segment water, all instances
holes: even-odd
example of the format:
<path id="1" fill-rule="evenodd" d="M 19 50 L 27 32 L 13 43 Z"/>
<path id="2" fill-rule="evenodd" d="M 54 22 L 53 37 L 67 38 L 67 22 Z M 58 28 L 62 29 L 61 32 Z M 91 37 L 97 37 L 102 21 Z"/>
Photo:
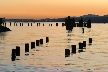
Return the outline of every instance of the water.
<path id="1" fill-rule="evenodd" d="M 31 23 L 34 25 L 29 27 L 27 23 L 24 23 L 24 26 L 20 26 L 18 22 L 18 26 L 14 26 L 14 24 L 13 22 L 11 27 L 7 21 L 7 27 L 8 27 L 13 31 L 2 33 L 0 33 L 0 72 L 22 72 L 26 71 L 24 72 L 107 72 L 108 70 L 108 47 L 107 49 L 108 43 L 108 24 L 92 24 L 92 28 L 90 29 L 85 28 L 85 33 L 83 34 L 81 28 L 77 28 L 77 27 L 73 29 L 72 33 L 68 33 L 65 29 L 65 27 L 62 27 L 62 23 L 61 22 L 57 23 L 59 24 L 56 28 L 56 23 L 54 22 L 49 22 L 44 23 L 44 27 L 43 24 L 43 22 L 40 22 L 40 26 L 35 25 L 38 23 Z M 31 49 L 30 47 L 29 51 L 30 51 L 28 56 L 25 56 L 25 43 L 29 43 L 34 42 L 37 40 L 41 39 L 41 37 L 44 41 L 44 44 L 41 46 L 34 48 L 36 49 Z M 20 60 L 11 61 L 11 50 L 16 48 L 16 46 L 20 46 L 21 50 L 21 56 L 16 58 Z M 71 45 L 77 45 L 77 53 L 75 54 L 71 54 L 70 57 L 65 57 L 65 49 L 70 49 L 71 51 Z M 87 46 L 85 52 L 78 53 L 78 43 L 83 41 L 85 41 L 87 42 Z M 92 38 L 93 40 L 93 41 L 92 45 L 88 45 L 88 38 Z M 49 43 L 46 44 L 46 37 L 49 37 Z M 49 26 L 49 24 L 52 24 L 52 26 Z"/>

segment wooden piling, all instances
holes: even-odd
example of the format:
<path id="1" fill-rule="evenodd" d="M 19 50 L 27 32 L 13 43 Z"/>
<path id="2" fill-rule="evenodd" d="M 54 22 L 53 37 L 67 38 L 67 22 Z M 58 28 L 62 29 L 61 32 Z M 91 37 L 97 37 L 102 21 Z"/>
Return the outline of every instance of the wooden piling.
<path id="1" fill-rule="evenodd" d="M 43 44 L 43 39 L 40 39 L 40 44 Z"/>
<path id="2" fill-rule="evenodd" d="M 35 42 L 31 42 L 31 49 L 35 48 Z"/>
<path id="3" fill-rule="evenodd" d="M 32 22 L 31 25 L 32 27 Z"/>
<path id="4" fill-rule="evenodd" d="M 20 47 L 18 46 L 16 46 L 16 56 L 20 56 Z"/>
<path id="5" fill-rule="evenodd" d="M 56 23 L 56 26 L 58 26 L 58 23 Z"/>
<path id="6" fill-rule="evenodd" d="M 23 27 L 23 22 L 22 25 Z"/>
<path id="7" fill-rule="evenodd" d="M 82 28 L 82 33 L 84 33 L 84 28 Z"/>
<path id="8" fill-rule="evenodd" d="M 66 24 L 62 23 L 62 27 Z"/>
<path id="9" fill-rule="evenodd" d="M 79 49 L 83 49 L 83 43 L 79 42 Z"/>
<path id="10" fill-rule="evenodd" d="M 21 27 L 21 22 L 20 25 Z"/>
<path id="11" fill-rule="evenodd" d="M 90 18 L 87 22 L 87 28 L 91 28 L 91 21 Z"/>
<path id="12" fill-rule="evenodd" d="M 29 27 L 29 22 L 28 25 Z"/>
<path id="13" fill-rule="evenodd" d="M 38 27 L 38 22 L 37 25 Z"/>
<path id="14" fill-rule="evenodd" d="M 72 53 L 75 54 L 76 54 L 76 45 L 71 45 L 72 49 Z"/>
<path id="15" fill-rule="evenodd" d="M 14 21 L 14 25 L 15 27 L 15 23 Z"/>
<path id="16" fill-rule="evenodd" d="M 92 43 L 92 38 L 89 38 L 89 45 L 93 44 Z"/>
<path id="17" fill-rule="evenodd" d="M 16 55 L 16 49 L 12 49 L 11 60 L 14 61 L 15 61 Z"/>
<path id="18" fill-rule="evenodd" d="M 29 44 L 27 42 L 25 45 L 25 53 L 28 52 L 29 52 Z"/>
<path id="19" fill-rule="evenodd" d="M 40 27 L 40 22 L 39 25 Z"/>
<path id="20" fill-rule="evenodd" d="M 39 40 L 36 40 L 36 46 L 39 46 Z"/>
<path id="21" fill-rule="evenodd" d="M 50 42 L 49 41 L 49 37 L 46 37 L 46 43 Z"/>
<path id="22" fill-rule="evenodd" d="M 52 24 L 51 25 L 52 27 Z"/>
<path id="23" fill-rule="evenodd" d="M 65 49 L 65 57 L 68 57 L 70 54 L 70 50 L 69 49 Z"/>
<path id="24" fill-rule="evenodd" d="M 85 50 L 86 48 L 86 41 L 83 41 L 83 46 Z"/>

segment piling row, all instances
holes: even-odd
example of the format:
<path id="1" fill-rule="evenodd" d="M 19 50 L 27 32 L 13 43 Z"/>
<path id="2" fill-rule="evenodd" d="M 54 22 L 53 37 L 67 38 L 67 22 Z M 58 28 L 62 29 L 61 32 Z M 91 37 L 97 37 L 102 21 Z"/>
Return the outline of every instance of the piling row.
<path id="1" fill-rule="evenodd" d="M 16 56 L 20 56 L 20 47 L 18 46 L 16 46 L 16 49 L 12 49 L 11 60 L 14 61 L 16 60 Z M 33 49 L 37 46 L 43 45 L 43 39 L 39 39 L 41 40 L 36 40 L 36 42 L 31 42 L 31 49 Z M 25 55 L 30 55 L 26 53 L 30 52 L 29 51 L 29 45 L 30 47 L 29 43 L 25 43 Z M 46 37 L 46 43 L 50 42 L 49 41 L 49 37 Z"/>
<path id="2" fill-rule="evenodd" d="M 68 30 L 72 31 L 73 27 L 84 27 L 91 28 L 91 22 L 90 18 L 87 22 L 88 23 L 83 22 L 83 21 L 82 17 L 79 21 L 79 23 L 75 23 L 75 19 L 70 17 L 69 15 L 65 20 L 66 30 Z M 61 25 L 64 26 L 64 24 Z"/>
<path id="3" fill-rule="evenodd" d="M 69 57 L 71 53 L 74 54 L 76 54 L 76 45 L 71 45 L 71 52 L 70 49 L 65 49 L 65 57 Z M 82 41 L 84 42 L 79 42 L 78 45 L 79 45 L 78 52 L 80 53 L 81 52 L 85 52 L 82 50 L 86 49 L 86 41 Z M 91 39 L 90 37 L 88 42 L 90 46 L 92 43 L 92 38 Z"/>
<path id="4" fill-rule="evenodd" d="M 18 46 L 16 46 L 16 49 L 12 49 L 11 58 L 12 61 L 15 61 L 16 57 L 16 56 L 20 56 L 20 47 Z"/>
<path id="5" fill-rule="evenodd" d="M 33 24 L 32 23 L 28 23 L 28 26 L 33 26 Z M 17 26 L 17 22 L 14 22 L 14 26 Z M 19 26 L 23 26 L 23 23 L 19 23 Z M 40 23 L 37 23 L 37 26 L 40 26 Z M 64 22 L 63 24 L 62 22 L 62 26 L 65 26 Z M 49 24 L 49 26 L 52 26 L 54 24 Z M 3 27 L 4 26 L 7 24 L 3 23 Z M 10 27 L 12 25 L 11 21 L 10 23 Z M 56 23 L 56 26 L 58 26 L 58 23 Z M 43 25 L 44 27 L 44 22 Z"/>

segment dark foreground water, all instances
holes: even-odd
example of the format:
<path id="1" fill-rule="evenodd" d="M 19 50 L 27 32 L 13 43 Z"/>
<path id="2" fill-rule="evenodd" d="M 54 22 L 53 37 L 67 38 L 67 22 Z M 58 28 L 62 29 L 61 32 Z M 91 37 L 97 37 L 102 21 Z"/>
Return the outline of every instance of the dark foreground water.
<path id="1" fill-rule="evenodd" d="M 55 22 L 51 23 L 52 22 L 46 22 L 44 26 L 42 22 L 41 21 L 40 26 L 37 27 L 37 23 L 33 23 L 33 26 L 28 26 L 27 23 L 22 23 L 25 25 L 21 26 L 20 27 L 18 22 L 18 26 L 14 26 L 14 24 L 13 22 L 11 27 L 7 21 L 7 27 L 8 27 L 13 31 L 2 33 L 0 33 L 0 72 L 41 72 L 108 72 L 108 24 L 92 24 L 92 28 L 90 29 L 85 28 L 85 32 L 83 35 L 82 30 L 82 28 L 77 28 L 77 27 L 73 29 L 72 33 L 68 33 L 65 29 L 65 27 L 62 27 L 61 22 L 58 23 L 60 24 L 56 27 Z M 31 42 L 36 42 L 34 41 L 38 40 L 42 38 L 44 40 L 44 44 L 34 49 L 31 49 L 30 47 L 29 51 L 30 51 L 28 56 L 25 56 L 25 43 L 27 43 L 31 44 Z M 11 51 L 17 47 L 15 46 L 20 46 L 21 50 L 21 56 L 20 56 L 16 58 L 20 60 L 11 61 Z M 75 45 L 73 44 L 77 45 L 77 53 L 75 54 L 71 54 L 70 57 L 66 57 L 65 59 L 65 49 L 70 49 L 71 51 L 71 45 Z M 78 53 L 78 43 L 84 41 L 86 41 L 87 42 L 87 46 L 85 50 L 84 50 L 85 52 Z M 89 46 L 88 44 L 88 38 L 92 38 L 93 40 L 93 41 L 92 45 Z M 46 44 L 46 37 L 49 37 L 49 43 Z M 52 26 L 49 26 L 49 24 L 52 24 Z"/>

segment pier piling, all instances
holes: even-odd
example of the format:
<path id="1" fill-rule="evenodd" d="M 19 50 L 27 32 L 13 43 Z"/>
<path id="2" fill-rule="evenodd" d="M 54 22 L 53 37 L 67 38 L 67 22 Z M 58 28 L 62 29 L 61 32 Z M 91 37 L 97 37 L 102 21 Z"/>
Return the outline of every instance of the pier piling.
<path id="1" fill-rule="evenodd" d="M 49 41 L 49 37 L 46 37 L 46 43 L 50 42 Z"/>
<path id="2" fill-rule="evenodd" d="M 70 54 L 70 50 L 69 49 L 65 49 L 65 57 L 68 57 Z"/>
<path id="3" fill-rule="evenodd" d="M 36 41 L 36 46 L 39 46 L 39 42 L 41 41 L 37 40 Z"/>
<path id="4" fill-rule="evenodd" d="M 35 48 L 35 42 L 31 42 L 31 49 Z"/>
<path id="5" fill-rule="evenodd" d="M 89 38 L 89 45 L 93 44 L 92 43 L 92 38 Z"/>
<path id="6" fill-rule="evenodd" d="M 18 46 L 16 46 L 16 56 L 20 56 L 20 47 Z"/>
<path id="7" fill-rule="evenodd" d="M 43 39 L 40 39 L 40 44 L 43 44 Z"/>
<path id="8" fill-rule="evenodd" d="M 29 52 L 29 44 L 27 42 L 25 45 L 25 53 L 28 52 Z"/>
<path id="9" fill-rule="evenodd" d="M 84 48 L 82 49 L 86 49 L 86 41 L 83 41 L 83 46 Z"/>
<path id="10" fill-rule="evenodd" d="M 72 49 L 72 53 L 75 54 L 76 54 L 76 45 L 71 45 Z"/>
<path id="11" fill-rule="evenodd" d="M 16 49 L 12 49 L 11 60 L 14 61 L 15 61 L 16 55 Z"/>
<path id="12" fill-rule="evenodd" d="M 58 26 L 58 23 L 56 23 L 56 26 Z"/>

